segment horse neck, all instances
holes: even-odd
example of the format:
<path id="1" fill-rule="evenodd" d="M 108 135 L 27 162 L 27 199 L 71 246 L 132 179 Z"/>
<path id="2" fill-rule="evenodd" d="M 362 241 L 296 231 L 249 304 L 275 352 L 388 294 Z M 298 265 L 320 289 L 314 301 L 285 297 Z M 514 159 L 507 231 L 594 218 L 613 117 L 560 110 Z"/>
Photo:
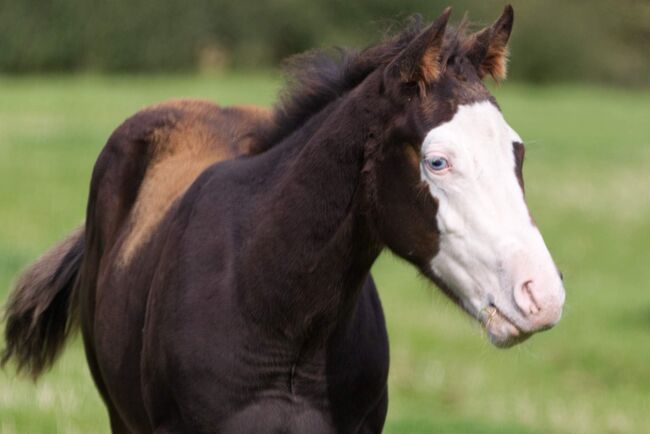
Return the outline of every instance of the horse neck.
<path id="1" fill-rule="evenodd" d="M 247 310 L 255 316 L 257 321 L 293 339 L 308 339 L 313 341 L 316 334 L 324 339 L 338 323 L 348 317 L 355 304 L 360 289 L 381 249 L 373 234 L 366 207 L 366 196 L 362 175 L 368 139 L 374 124 L 381 122 L 364 108 L 364 97 L 345 98 L 316 117 L 319 126 L 306 125 L 307 138 L 297 131 L 283 145 L 290 160 L 283 162 L 281 173 L 274 177 L 273 185 L 266 194 L 252 230 L 253 234 L 245 252 L 245 258 L 251 266 L 244 277 L 247 296 L 244 300 Z"/>

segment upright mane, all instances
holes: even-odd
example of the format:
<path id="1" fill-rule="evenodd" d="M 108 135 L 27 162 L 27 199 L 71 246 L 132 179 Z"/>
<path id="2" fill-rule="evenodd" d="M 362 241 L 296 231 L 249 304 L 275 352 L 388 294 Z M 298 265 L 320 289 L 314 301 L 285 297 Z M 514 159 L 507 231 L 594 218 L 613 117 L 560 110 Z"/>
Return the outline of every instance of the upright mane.
<path id="1" fill-rule="evenodd" d="M 392 36 L 387 37 L 379 43 L 362 50 L 343 48 L 313 50 L 290 57 L 286 62 L 284 67 L 285 85 L 273 110 L 272 123 L 255 133 L 251 153 L 261 153 L 277 144 L 330 103 L 356 87 L 371 73 L 378 68 L 387 64 L 413 40 L 424 29 L 425 24 L 419 14 L 409 18 L 404 29 Z M 468 23 L 464 20 L 456 27 L 448 28 L 445 38 L 442 58 L 446 61 L 463 54 L 468 39 L 465 35 Z"/>

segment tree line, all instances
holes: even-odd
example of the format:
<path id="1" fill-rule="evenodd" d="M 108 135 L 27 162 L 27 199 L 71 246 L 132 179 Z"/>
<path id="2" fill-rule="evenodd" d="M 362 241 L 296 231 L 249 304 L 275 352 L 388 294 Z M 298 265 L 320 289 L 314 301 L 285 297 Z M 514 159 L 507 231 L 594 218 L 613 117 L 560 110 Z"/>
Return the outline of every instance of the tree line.
<path id="1" fill-rule="evenodd" d="M 468 10 L 470 19 L 478 24 L 488 24 L 501 13 L 504 1 L 436 0 L 115 0 L 103 2 L 83 0 L 0 0 L 0 73 L 68 72 L 83 71 L 118 72 L 163 72 L 273 67 L 287 56 L 312 48 L 326 46 L 347 46 L 362 47 L 382 37 L 384 33 L 396 28 L 412 13 L 420 13 L 427 19 L 434 18 L 446 5 L 452 5 L 456 21 Z M 650 83 L 650 2 L 642 0 L 512 0 L 517 15 L 511 47 L 513 59 L 511 76 L 519 80 L 537 82 L 564 81 L 595 81 L 628 85 L 646 85 Z"/>

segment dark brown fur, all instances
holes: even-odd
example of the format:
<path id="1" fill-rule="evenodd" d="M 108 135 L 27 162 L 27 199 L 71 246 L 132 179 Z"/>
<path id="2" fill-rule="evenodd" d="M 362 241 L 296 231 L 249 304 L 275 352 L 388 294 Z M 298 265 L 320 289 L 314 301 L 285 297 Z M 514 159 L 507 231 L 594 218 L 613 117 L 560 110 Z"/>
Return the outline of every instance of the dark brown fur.
<path id="1" fill-rule="evenodd" d="M 344 54 L 341 63 L 320 52 L 300 60 L 291 85 L 270 119 L 241 109 L 216 109 L 193 103 L 173 104 L 142 111 L 115 130 L 97 161 L 92 177 L 81 264 L 73 298 L 78 305 L 89 368 L 109 411 L 113 432 L 211 432 L 380 433 L 386 415 L 388 355 L 387 337 L 380 301 L 367 273 L 385 245 L 429 275 L 426 265 L 438 251 L 437 202 L 424 192 L 419 176 L 420 145 L 427 131 L 452 118 L 459 105 L 492 98 L 480 81 L 482 60 L 468 56 L 474 50 L 462 30 L 445 32 L 446 14 L 425 29 L 418 23 L 394 38 L 356 54 Z M 398 55 L 400 73 L 404 64 L 415 74 L 391 74 L 390 66 Z M 222 161 L 248 147 L 250 156 Z"/>
<path id="2" fill-rule="evenodd" d="M 173 202 L 182 194 L 203 170 L 212 164 L 243 154 L 251 152 L 252 140 L 249 133 L 268 120 L 269 114 L 266 110 L 253 107 L 237 107 L 220 109 L 210 102 L 187 100 L 180 100 L 161 104 L 145 109 L 145 116 L 152 112 L 157 119 L 167 116 L 168 122 L 152 130 L 147 138 L 149 162 L 139 189 L 137 198 L 129 219 L 130 229 L 121 251 L 119 261 L 124 264 L 128 262 L 139 246 L 146 241 L 164 216 Z"/>
<path id="3" fill-rule="evenodd" d="M 252 152 L 252 132 L 270 120 L 270 111 L 261 107 L 246 106 L 221 108 L 211 102 L 196 100 L 173 100 L 147 107 L 127 121 L 116 134 L 120 136 L 119 141 L 128 147 L 137 147 L 147 168 L 135 170 L 146 175 L 139 183 L 147 186 L 154 177 L 169 181 L 164 189 L 149 190 L 133 208 L 133 219 L 137 234 L 131 229 L 130 237 L 138 236 L 137 240 L 129 238 L 126 243 L 123 262 L 147 238 L 175 198 L 182 193 L 203 169 L 214 162 Z M 73 291 L 81 264 L 85 241 L 83 225 L 48 251 L 20 274 L 5 308 L 5 347 L 0 361 L 4 364 L 14 357 L 18 371 L 24 371 L 35 379 L 51 366 L 62 349 L 66 338 L 78 325 L 78 302 Z"/>

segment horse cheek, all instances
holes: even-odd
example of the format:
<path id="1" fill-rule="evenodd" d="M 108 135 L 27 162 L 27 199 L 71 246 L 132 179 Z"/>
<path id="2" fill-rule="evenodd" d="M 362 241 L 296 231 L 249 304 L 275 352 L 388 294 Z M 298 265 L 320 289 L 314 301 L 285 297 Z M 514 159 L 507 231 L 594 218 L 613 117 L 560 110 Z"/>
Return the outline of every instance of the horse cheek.
<path id="1" fill-rule="evenodd" d="M 436 218 L 438 206 L 437 200 L 431 196 L 426 185 L 422 184 L 420 177 L 419 158 L 415 150 L 410 145 L 403 145 L 399 152 L 395 152 L 388 158 L 379 178 L 378 191 L 379 201 L 381 205 L 379 226 L 384 243 L 396 254 L 418 266 L 423 266 L 431 260 L 438 250 L 438 231 Z"/>

